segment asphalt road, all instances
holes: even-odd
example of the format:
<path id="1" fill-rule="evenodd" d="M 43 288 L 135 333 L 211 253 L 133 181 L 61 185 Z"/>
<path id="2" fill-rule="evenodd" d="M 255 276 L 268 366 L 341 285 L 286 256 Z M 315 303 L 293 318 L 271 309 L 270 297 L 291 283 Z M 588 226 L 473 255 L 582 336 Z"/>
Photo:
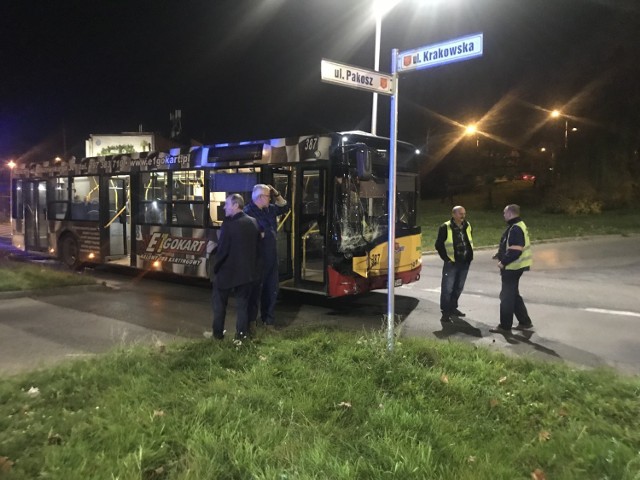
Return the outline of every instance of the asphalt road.
<path id="1" fill-rule="evenodd" d="M 524 274 L 520 283 L 520 290 L 535 326 L 534 333 L 515 333 L 510 337 L 487 332 L 499 323 L 499 300 L 500 280 L 496 262 L 491 259 L 495 249 L 476 251 L 464 292 L 460 300 L 460 308 L 468 316 L 450 325 L 443 326 L 433 320 L 439 313 L 439 284 L 441 276 L 441 259 L 436 255 L 424 256 L 422 278 L 419 282 L 397 289 L 398 294 L 411 296 L 420 300 L 418 308 L 410 314 L 404 323 L 404 333 L 410 335 L 433 335 L 439 338 L 457 338 L 520 355 L 527 355 L 547 359 L 561 359 L 577 365 L 596 366 L 610 366 L 624 373 L 640 375 L 640 248 L 640 235 L 628 236 L 606 236 L 534 245 L 534 265 L 532 270 Z"/>
<path id="2" fill-rule="evenodd" d="M 477 251 L 460 304 L 467 317 L 452 324 L 441 325 L 438 305 L 441 261 L 437 255 L 424 255 L 423 276 L 419 282 L 396 289 L 396 309 L 400 334 L 466 341 L 514 354 L 567 362 L 582 366 L 609 366 L 628 374 L 640 374 L 640 253 L 637 247 L 640 236 L 626 237 L 615 236 L 534 245 L 534 270 L 525 274 L 521 282 L 521 290 L 535 325 L 535 331 L 508 337 L 489 333 L 489 328 L 497 324 L 500 280 L 490 250 Z M 210 333 L 211 314 L 208 286 L 152 280 L 99 271 L 90 273 L 106 284 L 96 288 L 73 288 L 13 298 L 9 295 L 0 296 L 0 374 L 13 374 L 51 365 L 66 360 L 98 354 L 118 346 L 139 343 L 164 343 L 179 339 L 201 339 Z M 358 297 L 331 301 L 314 296 L 285 294 L 277 306 L 277 321 L 281 329 L 318 324 L 356 331 L 385 329 L 384 316 L 387 310 L 385 292 L 376 292 Z M 227 330 L 233 331 L 234 311 L 230 308 Z"/>

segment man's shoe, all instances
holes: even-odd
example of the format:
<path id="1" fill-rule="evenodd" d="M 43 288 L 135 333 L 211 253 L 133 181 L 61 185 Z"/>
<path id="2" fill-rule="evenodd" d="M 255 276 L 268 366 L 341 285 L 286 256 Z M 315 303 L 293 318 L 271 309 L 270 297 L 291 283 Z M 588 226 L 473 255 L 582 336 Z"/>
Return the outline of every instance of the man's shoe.
<path id="1" fill-rule="evenodd" d="M 521 323 L 514 327 L 513 327 L 514 329 L 519 330 L 528 330 L 533 328 L 533 324 L 531 323 L 527 324 L 523 324 Z"/>
<path id="2" fill-rule="evenodd" d="M 459 317 L 464 317 L 467 315 L 456 308 L 452 313 L 452 315 Z"/>
<path id="3" fill-rule="evenodd" d="M 218 334 L 214 333 L 212 337 L 216 340 L 223 340 L 224 338 L 224 334 Z"/>
<path id="4" fill-rule="evenodd" d="M 442 323 L 451 323 L 454 321 L 451 319 L 451 315 L 447 313 L 443 313 L 441 318 L 440 321 Z"/>
<path id="5" fill-rule="evenodd" d="M 511 333 L 511 329 L 508 329 L 502 326 L 503 325 L 499 325 L 495 327 L 490 329 L 489 331 L 492 333 L 509 334 Z"/>

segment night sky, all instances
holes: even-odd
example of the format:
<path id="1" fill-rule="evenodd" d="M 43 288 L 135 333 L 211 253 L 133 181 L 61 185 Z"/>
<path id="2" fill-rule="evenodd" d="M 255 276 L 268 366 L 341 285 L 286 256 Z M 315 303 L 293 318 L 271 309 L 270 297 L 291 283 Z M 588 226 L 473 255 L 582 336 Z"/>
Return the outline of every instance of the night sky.
<path id="1" fill-rule="evenodd" d="M 169 112 L 182 109 L 184 137 L 205 143 L 259 139 L 321 132 L 370 128 L 371 94 L 320 82 L 321 58 L 373 69 L 374 25 L 367 0 L 255 0 L 149 1 L 5 0 L 0 21 L 0 161 L 35 153 L 44 159 L 63 153 L 84 156 L 84 140 L 92 134 L 145 130 L 170 135 Z M 391 48 L 406 50 L 478 32 L 484 32 L 484 57 L 403 75 L 400 80 L 399 137 L 421 146 L 431 137 L 456 128 L 451 120 L 462 124 L 483 118 L 482 130 L 515 146 L 526 145 L 547 113 L 534 107 L 560 108 L 580 121 L 607 126 L 612 117 L 638 121 L 625 98 L 638 98 L 639 77 L 629 79 L 640 63 L 640 2 L 633 0 L 405 0 L 382 21 L 381 71 L 389 72 Z M 380 97 L 378 133 L 388 137 L 389 100 Z"/>

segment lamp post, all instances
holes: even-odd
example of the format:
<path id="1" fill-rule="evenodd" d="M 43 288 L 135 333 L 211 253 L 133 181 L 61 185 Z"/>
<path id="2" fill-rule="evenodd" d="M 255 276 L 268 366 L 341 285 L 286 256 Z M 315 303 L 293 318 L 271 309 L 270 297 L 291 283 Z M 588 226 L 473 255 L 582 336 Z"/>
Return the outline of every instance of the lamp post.
<path id="1" fill-rule="evenodd" d="M 13 193 L 13 170 L 17 164 L 11 159 L 7 164 L 10 170 L 9 183 L 9 216 L 12 235 L 13 233 L 13 207 L 12 209 L 13 203 L 12 199 Z"/>
<path id="2" fill-rule="evenodd" d="M 379 71 L 380 55 L 381 29 L 382 17 L 392 9 L 400 0 L 374 0 L 373 9 L 375 20 L 375 36 L 374 59 L 374 71 Z M 377 115 L 378 93 L 374 91 L 372 99 L 372 108 L 371 131 L 373 135 L 377 135 Z"/>
<path id="3" fill-rule="evenodd" d="M 567 149 L 568 147 L 568 118 L 564 115 L 558 110 L 553 110 L 550 115 L 553 118 L 557 118 L 561 116 L 565 119 L 564 125 L 564 148 Z"/>
<path id="4" fill-rule="evenodd" d="M 476 149 L 480 148 L 479 147 L 479 137 L 478 133 L 477 124 L 470 124 L 465 127 L 465 134 L 471 136 L 471 135 L 475 135 L 476 143 Z"/>

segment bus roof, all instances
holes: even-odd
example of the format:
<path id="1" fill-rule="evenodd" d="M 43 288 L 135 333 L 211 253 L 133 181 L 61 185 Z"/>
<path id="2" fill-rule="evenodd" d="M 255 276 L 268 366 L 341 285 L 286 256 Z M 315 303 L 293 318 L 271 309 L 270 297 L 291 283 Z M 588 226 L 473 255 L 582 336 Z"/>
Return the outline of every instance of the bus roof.
<path id="1" fill-rule="evenodd" d="M 175 148 L 165 152 L 138 152 L 99 157 L 75 158 L 46 161 L 42 163 L 17 164 L 14 172 L 15 178 L 48 178 L 67 175 L 78 176 L 102 174 L 127 174 L 133 172 L 179 170 L 226 166 L 231 167 L 269 164 L 292 163 L 313 160 L 329 160 L 335 149 L 358 143 L 364 143 L 369 147 L 380 151 L 389 149 L 389 139 L 361 131 L 339 132 L 230 143 L 221 143 L 203 146 Z M 398 142 L 399 158 L 412 157 L 415 147 L 405 142 Z"/>

